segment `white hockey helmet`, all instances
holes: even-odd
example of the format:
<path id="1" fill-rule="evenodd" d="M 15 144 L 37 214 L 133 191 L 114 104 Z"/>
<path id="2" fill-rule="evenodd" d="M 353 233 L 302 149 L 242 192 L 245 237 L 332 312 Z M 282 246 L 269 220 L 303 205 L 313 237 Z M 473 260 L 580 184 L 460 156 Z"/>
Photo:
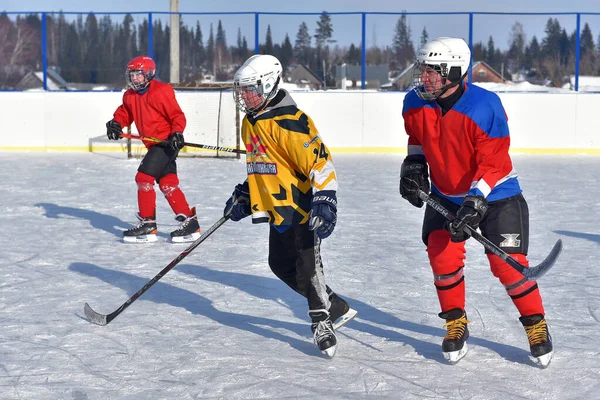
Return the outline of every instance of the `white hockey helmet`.
<path id="1" fill-rule="evenodd" d="M 446 91 L 451 87 L 461 82 L 467 74 L 471 58 L 471 52 L 466 42 L 461 38 L 439 37 L 428 42 L 418 51 L 415 64 L 413 71 L 413 86 L 419 97 L 425 100 L 434 100 Z M 431 86 L 424 83 L 422 77 L 427 69 L 432 69 L 439 73 L 441 80 L 441 85 L 432 88 Z"/>
<path id="2" fill-rule="evenodd" d="M 270 100 L 277 94 L 282 76 L 282 66 L 279 60 L 275 57 L 271 55 L 264 55 L 258 54 L 250 57 L 236 72 L 234 76 L 233 90 L 234 100 L 238 108 L 245 113 L 254 114 L 263 109 Z"/>

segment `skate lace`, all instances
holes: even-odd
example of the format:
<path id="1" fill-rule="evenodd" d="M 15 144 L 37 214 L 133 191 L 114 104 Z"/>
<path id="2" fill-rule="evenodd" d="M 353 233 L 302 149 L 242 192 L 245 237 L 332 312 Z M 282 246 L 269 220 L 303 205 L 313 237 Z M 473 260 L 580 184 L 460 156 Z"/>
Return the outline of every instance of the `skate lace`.
<path id="1" fill-rule="evenodd" d="M 179 230 L 185 230 L 189 224 L 192 217 L 187 217 L 184 221 L 180 223 Z"/>
<path id="2" fill-rule="evenodd" d="M 318 344 L 322 340 L 334 335 L 333 329 L 332 328 L 331 323 L 327 323 L 327 321 L 319 321 L 318 323 L 314 323 L 313 326 L 315 326 L 313 336 L 314 341 Z"/>
<path id="3" fill-rule="evenodd" d="M 544 319 L 536 324 L 529 326 L 525 326 L 524 328 L 527 334 L 530 346 L 534 346 L 547 341 L 547 324 Z"/>
<path id="4" fill-rule="evenodd" d="M 466 315 L 462 314 L 464 315 L 459 318 L 454 320 L 448 321 L 443 327 L 448 329 L 445 338 L 447 340 L 459 339 L 464 334 L 466 326 L 470 321 L 466 319 Z"/>
<path id="5" fill-rule="evenodd" d="M 138 223 L 134 227 L 129 230 L 132 230 L 142 228 L 145 224 L 150 223 L 154 223 L 154 220 L 146 220 L 139 216 L 139 214 L 135 214 L 138 219 Z"/>

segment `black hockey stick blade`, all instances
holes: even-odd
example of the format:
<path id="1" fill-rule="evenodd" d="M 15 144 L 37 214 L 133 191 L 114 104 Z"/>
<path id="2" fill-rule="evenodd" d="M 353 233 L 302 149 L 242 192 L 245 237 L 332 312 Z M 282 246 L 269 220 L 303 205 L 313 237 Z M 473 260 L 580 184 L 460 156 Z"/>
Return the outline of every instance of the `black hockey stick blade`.
<path id="1" fill-rule="evenodd" d="M 103 326 L 107 325 L 153 285 L 172 269 L 184 258 L 206 239 L 224 223 L 229 219 L 229 215 L 222 217 L 187 248 L 182 252 L 138 291 L 117 309 L 109 314 L 101 314 L 95 311 L 86 303 L 84 307 L 84 313 L 92 323 Z"/>
<path id="2" fill-rule="evenodd" d="M 555 244 L 552 249 L 548 256 L 539 264 L 534 267 L 527 268 L 523 273 L 524 276 L 530 280 L 534 280 L 544 275 L 554 264 L 562 251 L 562 241 L 560 238 Z"/>
<path id="3" fill-rule="evenodd" d="M 103 326 L 107 325 L 115 316 L 111 314 L 115 314 L 113 312 L 109 315 L 102 314 L 98 313 L 91 308 L 87 302 L 86 301 L 84 308 L 84 312 L 86 316 L 92 323 Z M 110 315 L 111 316 L 113 317 L 109 319 Z"/>
<path id="4" fill-rule="evenodd" d="M 498 256 L 523 275 L 529 280 L 535 280 L 545 274 L 554 264 L 562 250 L 562 239 L 557 241 L 549 255 L 538 265 L 530 268 L 520 263 L 482 235 L 476 230 L 467 225 L 464 231 L 484 246 L 489 252 Z M 423 191 L 419 189 L 418 194 L 419 198 L 425 202 L 436 211 L 445 217 L 448 221 L 452 222 L 456 217 L 442 205 Z"/>

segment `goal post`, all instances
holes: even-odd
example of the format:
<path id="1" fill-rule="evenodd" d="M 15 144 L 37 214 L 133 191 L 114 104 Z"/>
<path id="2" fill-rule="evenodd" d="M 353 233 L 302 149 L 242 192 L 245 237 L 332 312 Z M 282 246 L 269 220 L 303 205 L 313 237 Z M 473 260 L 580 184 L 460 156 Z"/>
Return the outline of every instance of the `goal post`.
<path id="1" fill-rule="evenodd" d="M 183 133 L 186 142 L 228 148 L 241 149 L 240 132 L 241 119 L 232 95 L 231 85 L 222 85 L 225 87 L 189 88 L 175 87 L 177 100 L 186 118 L 186 127 Z M 179 157 L 204 157 L 227 158 L 240 158 L 239 154 L 229 152 L 203 149 L 185 146 L 179 153 Z M 145 154 L 145 148 L 141 141 L 128 139 L 128 144 L 127 148 L 128 158 L 139 158 Z M 135 135 L 139 133 L 134 123 L 130 132 Z"/>

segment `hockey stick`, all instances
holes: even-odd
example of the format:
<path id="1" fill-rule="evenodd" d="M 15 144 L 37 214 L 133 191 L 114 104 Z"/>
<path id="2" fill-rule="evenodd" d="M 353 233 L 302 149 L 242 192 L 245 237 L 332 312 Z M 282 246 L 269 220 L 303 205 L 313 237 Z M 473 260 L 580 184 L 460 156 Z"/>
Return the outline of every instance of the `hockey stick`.
<path id="1" fill-rule="evenodd" d="M 209 145 L 190 143 L 185 142 L 184 146 L 200 148 L 210 150 L 220 151 L 233 153 L 238 154 L 246 154 L 246 150 L 225 147 Z M 121 137 L 126 138 L 152 142 L 157 143 L 166 143 L 166 141 L 164 140 L 152 137 L 144 137 L 123 133 L 122 132 Z"/>
<path id="2" fill-rule="evenodd" d="M 229 219 L 229 215 L 228 215 L 221 218 L 186 249 L 181 253 L 153 278 L 137 292 L 117 309 L 108 315 L 98 313 L 91 308 L 88 303 L 85 303 L 84 310 L 85 314 L 92 323 L 103 326 L 107 325 L 153 285 L 172 269 L 184 258 L 206 239 L 224 223 Z"/>
<path id="3" fill-rule="evenodd" d="M 482 235 L 477 231 L 468 225 L 464 227 L 464 231 L 480 243 L 491 253 L 496 255 L 509 264 L 509 265 L 522 274 L 529 280 L 535 280 L 545 274 L 554 264 L 562 250 L 562 239 L 557 241 L 549 254 L 539 265 L 532 267 L 527 267 L 521 264 L 516 260 Z M 425 202 L 436 211 L 443 215 L 448 221 L 452 222 L 456 217 L 439 203 L 424 192 L 419 189 L 417 193 L 420 199 Z"/>

